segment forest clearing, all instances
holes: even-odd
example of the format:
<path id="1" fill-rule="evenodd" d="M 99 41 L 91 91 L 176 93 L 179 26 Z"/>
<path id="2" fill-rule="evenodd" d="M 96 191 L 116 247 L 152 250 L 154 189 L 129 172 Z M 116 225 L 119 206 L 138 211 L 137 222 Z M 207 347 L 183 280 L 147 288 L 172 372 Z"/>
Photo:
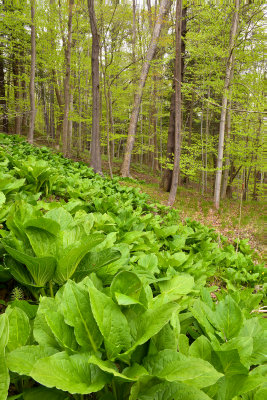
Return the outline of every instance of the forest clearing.
<path id="1" fill-rule="evenodd" d="M 222 1 L 142 0 L 2 0 L 0 18 L 0 400 L 266 400 L 267 393 L 266 281 L 264 223 L 266 177 L 264 159 L 264 19 L 266 8 L 263 2 L 246 0 Z"/>

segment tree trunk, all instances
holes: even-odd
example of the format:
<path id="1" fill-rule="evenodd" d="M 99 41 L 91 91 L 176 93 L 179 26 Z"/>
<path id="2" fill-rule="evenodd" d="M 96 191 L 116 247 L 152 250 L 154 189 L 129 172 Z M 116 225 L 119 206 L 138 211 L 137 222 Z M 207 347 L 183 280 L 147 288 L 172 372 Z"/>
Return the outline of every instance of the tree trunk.
<path id="1" fill-rule="evenodd" d="M 130 176 L 130 168 L 131 156 L 134 144 L 139 113 L 142 97 L 143 91 L 146 81 L 150 67 L 150 63 L 154 57 L 158 42 L 164 18 L 169 9 L 171 4 L 169 0 L 162 0 L 161 3 L 157 20 L 154 26 L 152 38 L 147 52 L 146 59 L 145 63 L 143 65 L 139 80 L 137 92 L 135 94 L 133 107 L 129 126 L 128 133 L 126 148 L 123 163 L 121 169 L 121 175 L 124 177 Z"/>
<path id="2" fill-rule="evenodd" d="M 231 121 L 231 110 L 230 112 L 231 106 L 231 101 L 229 104 L 229 109 L 227 113 L 226 130 L 226 154 L 225 167 L 226 167 L 223 174 L 223 179 L 222 186 L 221 197 L 223 200 L 226 196 L 226 193 L 229 175 L 230 157 L 229 151 L 230 141 Z"/>
<path id="3" fill-rule="evenodd" d="M 174 164 L 172 176 L 172 182 L 169 196 L 168 201 L 168 205 L 171 206 L 174 204 L 176 196 L 178 185 L 180 170 L 180 164 L 181 142 L 181 110 L 182 106 L 181 101 L 181 83 L 182 75 L 181 73 L 182 67 L 181 63 L 182 59 L 181 42 L 182 20 L 182 0 L 176 0 L 176 14 L 175 35 L 176 39 L 175 60 L 175 76 L 174 74 L 175 82 L 175 138 L 174 143 L 175 147 L 174 152 Z"/>
<path id="4" fill-rule="evenodd" d="M 71 68 L 70 64 L 71 56 L 72 31 L 72 16 L 73 10 L 74 0 L 69 0 L 68 23 L 68 34 L 67 41 L 65 49 L 65 55 L 66 69 L 64 83 L 64 114 L 63 119 L 62 142 L 62 146 L 63 155 L 65 156 L 70 152 L 68 137 L 68 122 L 70 102 L 70 78 Z"/>
<path id="5" fill-rule="evenodd" d="M 168 136 L 166 156 L 166 160 L 168 164 L 173 164 L 174 160 L 173 160 L 175 136 L 175 79 L 173 79 L 173 85 L 172 83 L 173 91 L 171 96 L 170 107 L 170 115 L 168 132 Z M 186 19 L 187 11 L 187 7 L 184 7 L 182 11 L 182 29 L 181 50 L 182 54 L 181 65 L 181 80 L 183 83 L 184 69 L 185 42 L 187 20 Z M 165 168 L 163 172 L 162 180 L 161 181 L 160 186 L 164 191 L 169 192 L 171 188 L 173 169 Z"/>
<path id="6" fill-rule="evenodd" d="M 174 136 L 175 128 L 175 91 L 173 91 L 171 96 L 170 109 L 170 115 L 168 132 L 167 151 L 166 158 L 166 162 L 170 164 L 173 164 L 174 145 L 174 140 L 175 134 Z M 165 168 L 163 174 L 163 175 L 160 186 L 164 191 L 169 192 L 171 187 L 172 175 L 172 170 L 169 168 Z"/>
<path id="7" fill-rule="evenodd" d="M 35 0 L 31 0 L 31 63 L 30 84 L 30 105 L 31 109 L 30 114 L 30 124 L 28 134 L 28 139 L 29 143 L 33 143 L 34 132 L 35 120 L 36 111 L 35 106 L 35 92 L 34 88 L 35 80 L 35 75 L 36 53 L 36 48 L 35 27 Z"/>
<path id="8" fill-rule="evenodd" d="M 94 6 L 94 0 L 88 0 L 88 6 L 92 36 L 92 52 L 91 57 L 92 79 L 92 100 L 93 104 L 92 111 L 92 128 L 91 151 L 91 157 L 90 164 L 96 173 L 102 174 L 101 165 L 101 159 L 100 136 L 100 103 L 99 80 L 99 55 L 100 49 L 99 36 L 97 28 L 97 23 Z"/>
<path id="9" fill-rule="evenodd" d="M 221 115 L 220 124 L 219 134 L 218 153 L 217 167 L 215 183 L 214 198 L 214 204 L 217 209 L 219 209 L 220 199 L 221 185 L 222 173 L 223 159 L 224 139 L 225 125 L 227 106 L 227 101 L 230 83 L 231 72 L 233 60 L 233 56 L 235 40 L 235 37 L 237 33 L 238 24 L 239 0 L 235 0 L 235 10 L 233 15 L 230 36 L 229 52 L 229 56 L 226 65 L 226 69 L 224 85 L 224 90 L 223 94 Z"/>
<path id="10" fill-rule="evenodd" d="M 4 133 L 8 133 L 8 121 L 7 108 L 5 90 L 5 75 L 4 62 L 4 58 L 2 53 L 2 49 L 0 47 L 0 106 L 2 117 L 2 124 L 1 128 Z"/>

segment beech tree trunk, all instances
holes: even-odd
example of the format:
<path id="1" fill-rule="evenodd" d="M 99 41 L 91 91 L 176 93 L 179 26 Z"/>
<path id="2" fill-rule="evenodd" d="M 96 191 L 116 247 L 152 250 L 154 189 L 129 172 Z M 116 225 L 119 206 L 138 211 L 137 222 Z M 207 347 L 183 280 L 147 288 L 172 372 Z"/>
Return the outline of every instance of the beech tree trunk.
<path id="1" fill-rule="evenodd" d="M 182 0 L 177 0 L 176 5 L 176 20 L 175 31 L 176 43 L 175 72 L 174 76 L 175 80 L 175 124 L 174 155 L 174 163 L 172 177 L 172 182 L 168 201 L 168 205 L 171 206 L 174 204 L 176 196 L 178 185 L 180 170 L 181 139 L 181 129 L 182 125 L 181 110 L 182 106 L 181 93 L 182 66 L 181 63 L 182 59 L 181 42 L 182 20 Z"/>
<path id="2" fill-rule="evenodd" d="M 93 169 L 95 173 L 99 173 L 102 174 L 101 164 L 100 139 L 100 103 L 99 80 L 99 57 L 100 49 L 99 36 L 97 28 L 97 23 L 94 6 L 94 0 L 88 0 L 88 6 L 92 36 L 91 69 L 92 67 L 92 103 L 93 101 L 92 110 L 92 128 L 91 151 L 91 159 L 90 164 Z"/>
<path id="3" fill-rule="evenodd" d="M 35 92 L 34 88 L 35 80 L 35 75 L 36 53 L 36 48 L 35 27 L 35 0 L 31 0 L 31 62 L 30 83 L 30 109 L 31 107 L 30 116 L 30 122 L 28 134 L 28 139 L 29 143 L 33 143 L 34 132 L 35 120 L 36 111 L 35 106 Z"/>
<path id="4" fill-rule="evenodd" d="M 217 168 L 215 181 L 214 200 L 215 209 L 219 209 L 221 188 L 222 173 L 223 159 L 224 141 L 225 125 L 227 106 L 227 101 L 230 83 L 231 81 L 231 72 L 233 61 L 233 56 L 235 40 L 235 37 L 237 33 L 238 24 L 238 20 L 239 4 L 240 0 L 235 0 L 235 10 L 233 15 L 230 36 L 229 52 L 229 56 L 226 65 L 226 71 L 225 75 L 224 88 L 222 102 L 221 117 L 220 121 L 219 136 L 218 151 Z"/>
<path id="5" fill-rule="evenodd" d="M 155 54 L 155 53 L 160 35 L 164 17 L 169 10 L 171 4 L 169 0 L 162 0 L 161 3 L 157 20 L 154 26 L 152 38 L 147 52 L 146 59 L 143 65 L 141 72 L 137 90 L 135 94 L 133 107 L 129 126 L 128 130 L 128 134 L 125 153 L 123 163 L 121 169 L 121 175 L 124 177 L 130 176 L 130 167 L 132 151 L 134 145 L 139 114 L 143 91 L 146 81 L 150 67 L 150 64 Z"/>
<path id="6" fill-rule="evenodd" d="M 68 121 L 70 105 L 70 66 L 71 54 L 72 32 L 72 16 L 73 10 L 74 0 L 69 0 L 68 24 L 68 32 L 67 41 L 65 49 L 65 55 L 66 69 L 64 83 L 64 114 L 63 119 L 62 142 L 62 147 L 63 155 L 66 156 L 70 150 L 68 136 L 68 129 L 69 123 Z"/>

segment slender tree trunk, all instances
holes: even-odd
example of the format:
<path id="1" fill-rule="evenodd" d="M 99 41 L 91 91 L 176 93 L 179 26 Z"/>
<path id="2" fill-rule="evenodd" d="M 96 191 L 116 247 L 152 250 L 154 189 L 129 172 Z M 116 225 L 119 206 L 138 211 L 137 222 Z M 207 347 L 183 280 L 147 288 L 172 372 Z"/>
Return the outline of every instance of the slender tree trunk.
<path id="1" fill-rule="evenodd" d="M 68 23 L 68 31 L 67 42 L 65 45 L 65 55 L 66 69 L 64 83 L 64 114 L 63 119 L 62 142 L 62 147 L 63 155 L 65 156 L 70 152 L 68 137 L 68 122 L 70 103 L 70 79 L 71 67 L 70 63 L 71 59 L 71 54 L 72 32 L 72 19 L 74 0 L 69 0 Z"/>
<path id="2" fill-rule="evenodd" d="M 131 156 L 135 140 L 136 131 L 143 91 L 150 67 L 150 64 L 155 54 L 164 18 L 169 9 L 171 4 L 169 0 L 162 0 L 161 3 L 157 20 L 154 27 L 152 37 L 146 57 L 146 61 L 143 65 L 140 77 L 137 91 L 135 94 L 134 102 L 130 121 L 127 140 L 126 149 L 123 162 L 121 169 L 121 175 L 124 177 L 130 176 L 130 168 Z"/>
<path id="3" fill-rule="evenodd" d="M 214 204 L 217 210 L 219 209 L 220 199 L 221 185 L 222 173 L 223 159 L 224 139 L 225 125 L 227 106 L 227 95 L 229 91 L 231 72 L 233 61 L 233 56 L 235 40 L 235 37 L 237 33 L 238 24 L 239 0 L 235 0 L 235 10 L 233 15 L 232 22 L 230 37 L 229 52 L 229 56 L 227 61 L 224 85 L 224 89 L 222 103 L 221 117 L 220 122 L 219 136 L 218 153 L 217 167 L 215 183 L 214 198 Z"/>
<path id="4" fill-rule="evenodd" d="M 178 185 L 180 170 L 181 139 L 181 128 L 182 124 L 181 115 L 181 110 L 182 106 L 181 99 L 181 91 L 182 67 L 181 63 L 182 59 L 181 42 L 182 20 L 182 0 L 177 0 L 176 5 L 176 14 L 175 35 L 176 39 L 175 76 L 174 74 L 175 80 L 175 138 L 174 142 L 175 146 L 174 155 L 174 164 L 172 176 L 172 182 L 169 196 L 168 201 L 168 205 L 171 206 L 174 204 L 176 196 Z"/>
<path id="5" fill-rule="evenodd" d="M 223 174 L 223 178 L 221 196 L 222 199 L 226 198 L 226 192 L 229 176 L 230 158 L 229 149 L 230 143 L 231 123 L 231 110 L 230 112 L 231 106 L 231 101 L 229 104 L 229 108 L 227 113 L 226 128 L 226 146 L 225 165 L 225 169 Z"/>
<path id="6" fill-rule="evenodd" d="M 8 133 L 8 122 L 7 107 L 5 91 L 5 86 L 6 88 L 5 81 L 5 74 L 4 63 L 4 59 L 2 51 L 2 48 L 0 48 L 0 105 L 2 117 L 2 124 L 1 128 L 4 133 Z"/>
<path id="7" fill-rule="evenodd" d="M 28 139 L 29 143 L 33 143 L 34 132 L 35 120 L 36 111 L 35 106 L 35 92 L 34 88 L 35 80 L 35 75 L 36 53 L 36 48 L 35 27 L 35 0 L 31 0 L 31 63 L 30 84 L 30 105 L 31 109 L 30 114 L 30 124 L 28 134 Z"/>
<path id="8" fill-rule="evenodd" d="M 73 140 L 73 125 L 72 114 L 68 120 L 68 153 L 70 154 L 71 152 Z M 69 109 L 71 115 L 73 112 L 73 90 L 71 90 L 70 97 L 70 102 Z"/>
<path id="9" fill-rule="evenodd" d="M 166 160 L 169 165 L 174 163 L 173 157 L 175 145 L 175 85 L 175 79 L 174 77 L 172 86 L 173 90 L 171 97 L 170 106 L 170 115 L 168 132 L 168 136 L 166 156 Z M 181 80 L 183 83 L 184 69 L 185 42 L 187 20 L 187 9 L 185 6 L 182 11 L 182 29 L 181 50 L 182 54 L 181 65 Z M 163 172 L 162 178 L 160 186 L 164 191 L 169 192 L 171 188 L 173 169 L 165 168 Z"/>
<path id="10" fill-rule="evenodd" d="M 97 23 L 94 6 L 94 0 L 88 0 L 88 6 L 92 36 L 92 52 L 91 56 L 92 80 L 92 93 L 93 103 L 92 128 L 91 153 L 91 160 L 90 164 L 96 173 L 102 174 L 101 163 L 100 133 L 100 111 L 99 72 L 99 57 L 100 49 L 99 36 L 97 28 Z"/>
<path id="11" fill-rule="evenodd" d="M 20 73 L 19 68 L 20 64 L 19 59 L 15 56 L 13 60 L 13 76 L 14 90 L 15 110 L 15 134 L 20 135 L 21 133 L 21 112 L 20 105 L 21 107 L 20 100 L 20 81 L 19 77 Z"/>

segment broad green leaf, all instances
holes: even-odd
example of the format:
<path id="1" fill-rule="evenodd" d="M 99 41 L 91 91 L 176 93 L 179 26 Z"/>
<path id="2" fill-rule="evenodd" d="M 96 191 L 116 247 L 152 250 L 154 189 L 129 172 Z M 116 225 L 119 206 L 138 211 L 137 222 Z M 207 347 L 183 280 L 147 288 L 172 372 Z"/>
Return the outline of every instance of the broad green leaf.
<path id="1" fill-rule="evenodd" d="M 28 301 L 24 300 L 20 300 L 16 299 L 9 304 L 11 308 L 15 308 L 16 307 L 24 311 L 27 315 L 30 320 L 33 320 L 35 317 L 38 309 L 38 305 L 34 304 L 30 304 Z"/>
<path id="2" fill-rule="evenodd" d="M 34 229 L 35 227 L 37 231 L 40 230 L 46 231 L 47 232 L 54 236 L 56 236 L 60 230 L 60 224 L 55 221 L 46 217 L 40 217 L 36 219 L 31 219 L 27 221 L 24 225 L 24 226 L 26 229 L 32 228 Z"/>
<path id="3" fill-rule="evenodd" d="M 98 252 L 90 252 L 87 254 L 85 256 L 79 264 L 73 276 L 76 281 L 79 281 L 93 272 L 97 272 L 101 268 L 117 260 L 121 257 L 121 253 L 117 250 L 111 249 L 105 249 Z"/>
<path id="4" fill-rule="evenodd" d="M 138 270 L 140 270 L 140 268 L 144 271 L 146 271 L 153 274 L 159 272 L 158 265 L 158 259 L 156 255 L 154 254 L 146 254 L 148 255 L 143 255 L 139 258 L 138 265 Z"/>
<path id="5" fill-rule="evenodd" d="M 222 345 L 220 350 L 229 351 L 233 349 L 237 349 L 239 354 L 240 360 L 245 367 L 249 368 L 252 363 L 251 361 L 251 357 L 253 350 L 253 338 L 251 337 L 235 337 Z"/>
<path id="6" fill-rule="evenodd" d="M 180 275 L 176 275 L 169 280 L 161 282 L 159 282 L 159 286 L 162 293 L 167 296 L 170 300 L 169 301 L 175 300 L 181 296 L 190 293 L 194 286 L 194 279 L 191 275 L 183 274 L 178 274 Z"/>
<path id="7" fill-rule="evenodd" d="M 177 350 L 178 346 L 178 336 L 176 330 L 172 327 L 170 323 L 168 323 L 155 335 L 151 338 L 150 344 L 154 343 L 153 344 L 156 350 L 156 352 L 167 349 Z"/>
<path id="8" fill-rule="evenodd" d="M 241 328 L 243 319 L 241 311 L 236 302 L 228 294 L 223 301 L 219 302 L 215 312 L 212 312 L 212 321 L 211 318 L 211 314 L 208 315 L 208 318 L 213 325 L 220 331 L 221 336 L 225 341 L 230 339 L 237 335 Z"/>
<path id="9" fill-rule="evenodd" d="M 30 328 L 29 319 L 26 313 L 22 310 L 16 307 L 15 308 L 6 310 L 7 312 L 9 323 L 9 337 L 7 345 L 7 350 L 11 351 L 26 344 L 30 334 Z"/>
<path id="10" fill-rule="evenodd" d="M 178 351 L 184 355 L 187 356 L 189 351 L 189 339 L 186 335 L 182 334 L 179 334 L 178 341 Z"/>
<path id="11" fill-rule="evenodd" d="M 222 372 L 223 373 L 228 376 L 247 374 L 248 372 L 248 368 L 247 368 L 241 363 L 238 351 L 235 349 L 227 351 L 216 351 L 212 353 L 212 363 L 218 371 Z"/>
<path id="12" fill-rule="evenodd" d="M 114 360 L 121 351 L 126 350 L 131 346 L 132 338 L 130 334 L 130 330 L 126 319 L 120 308 L 112 299 L 96 289 L 92 287 L 89 290 L 92 309 L 94 317 L 103 336 L 108 357 L 110 360 Z"/>
<path id="13" fill-rule="evenodd" d="M 62 301 L 60 305 L 60 309 L 62 312 L 66 323 L 74 328 L 75 337 L 80 346 L 84 347 L 87 350 L 92 350 L 96 352 L 103 340 L 93 315 L 88 291 L 72 281 L 68 281 L 65 285 L 62 298 Z"/>
<path id="14" fill-rule="evenodd" d="M 43 358 L 36 362 L 30 374 L 33 379 L 45 386 L 50 388 L 55 387 L 58 389 L 73 393 L 87 394 L 99 391 L 110 381 L 110 375 L 103 372 L 96 366 L 88 363 L 88 354 L 77 354 L 69 356 L 66 352 L 60 352 L 49 357 Z"/>
<path id="15" fill-rule="evenodd" d="M 40 345 L 52 347 L 56 348 L 60 351 L 60 347 L 51 329 L 48 324 L 45 316 L 47 312 L 54 311 L 57 309 L 54 299 L 46 297 L 41 297 L 40 302 L 36 316 L 34 322 L 33 334 L 34 338 Z"/>
<path id="16" fill-rule="evenodd" d="M 73 219 L 70 213 L 66 211 L 63 207 L 61 207 L 48 211 L 44 217 L 52 220 L 56 222 L 60 225 L 61 230 L 65 230 L 70 228 L 71 227 L 73 223 Z"/>
<path id="17" fill-rule="evenodd" d="M 17 373 L 21 375 L 27 375 L 29 376 L 34 365 L 38 360 L 49 356 L 57 353 L 57 349 L 47 346 L 30 345 L 24 346 L 18 348 L 7 354 L 7 365 L 10 370 Z"/>
<path id="18" fill-rule="evenodd" d="M 58 311 L 47 311 L 45 314 L 45 318 L 47 323 L 58 342 L 62 347 L 68 349 L 72 351 L 77 351 L 78 347 L 78 345 L 76 341 L 73 327 L 70 326 L 65 323 L 63 315 Z"/>
<path id="19" fill-rule="evenodd" d="M 29 286 L 36 287 L 36 285 L 31 275 L 26 266 L 25 266 L 21 263 L 20 263 L 10 256 L 8 255 L 6 256 L 5 257 L 5 263 L 7 267 L 8 267 L 11 274 L 15 279 L 17 281 L 24 285 Z"/>
<path id="20" fill-rule="evenodd" d="M 2 191 L 0 191 L 0 209 L 2 207 L 6 200 L 6 197 Z"/>
<path id="21" fill-rule="evenodd" d="M 208 339 L 204 336 L 203 335 L 199 337 L 191 344 L 191 345 L 189 349 L 189 356 L 196 358 L 199 358 L 210 362 L 211 360 L 211 354 L 212 348 L 211 344 Z"/>
<path id="22" fill-rule="evenodd" d="M 157 378 L 143 377 L 137 382 L 132 386 L 130 395 L 129 400 L 211 400 L 211 398 L 203 392 L 201 390 L 180 382 L 163 382 Z"/>
<path id="23" fill-rule="evenodd" d="M 7 344 L 8 340 L 9 333 L 8 331 L 9 329 L 8 324 L 9 324 L 7 315 L 6 314 L 2 314 L 1 316 L 0 314 L 0 400 L 6 400 L 8 393 L 8 391 L 10 380 L 8 368 L 6 364 L 5 348 Z"/>
<path id="24" fill-rule="evenodd" d="M 90 250 L 103 241 L 103 235 L 99 234 L 95 234 L 82 240 L 81 242 L 73 245 L 63 256 L 58 262 L 56 270 L 54 279 L 57 283 L 62 284 L 66 282 L 74 273 L 78 265 L 82 259 Z"/>
<path id="25" fill-rule="evenodd" d="M 23 400 L 66 400 L 70 399 L 68 394 L 63 392 L 56 389 L 51 389 L 41 386 L 37 386 L 39 387 L 34 387 L 23 391 Z"/>
<path id="26" fill-rule="evenodd" d="M 115 276 L 111 284 L 110 289 L 113 299 L 117 300 L 118 304 L 122 305 L 126 305 L 139 303 L 139 299 L 142 288 L 142 284 L 139 278 L 135 273 L 128 271 L 122 271 Z"/>
<path id="27" fill-rule="evenodd" d="M 26 265 L 28 270 L 29 271 L 37 286 L 43 287 L 45 284 L 53 278 L 56 266 L 56 259 L 53 257 L 33 257 L 14 249 L 7 245 L 4 245 L 6 250 L 13 258 L 21 263 Z"/>
<path id="28" fill-rule="evenodd" d="M 156 334 L 168 323 L 171 318 L 173 313 L 177 310 L 179 306 L 174 303 L 168 303 L 161 306 L 148 309 L 144 312 L 139 313 L 135 315 L 132 313 L 129 314 L 129 324 L 134 342 L 132 346 L 124 355 L 130 355 L 136 347 L 148 341 L 152 337 Z"/>
<path id="29" fill-rule="evenodd" d="M 201 388 L 212 385 L 218 381 L 222 374 L 215 370 L 215 368 L 209 363 L 203 360 L 187 357 L 179 353 L 172 350 L 164 350 L 155 355 L 146 357 L 143 363 L 144 366 L 150 374 L 171 382 L 176 381 L 180 381 Z"/>
<path id="30" fill-rule="evenodd" d="M 89 359 L 89 363 L 91 363 L 98 366 L 102 371 L 109 373 L 126 381 L 136 381 L 141 377 L 139 376 L 147 375 L 148 373 L 144 367 L 138 364 L 134 364 L 134 365 L 125 369 L 120 373 L 117 368 L 115 363 L 114 363 L 110 361 L 104 361 L 92 355 Z"/>

